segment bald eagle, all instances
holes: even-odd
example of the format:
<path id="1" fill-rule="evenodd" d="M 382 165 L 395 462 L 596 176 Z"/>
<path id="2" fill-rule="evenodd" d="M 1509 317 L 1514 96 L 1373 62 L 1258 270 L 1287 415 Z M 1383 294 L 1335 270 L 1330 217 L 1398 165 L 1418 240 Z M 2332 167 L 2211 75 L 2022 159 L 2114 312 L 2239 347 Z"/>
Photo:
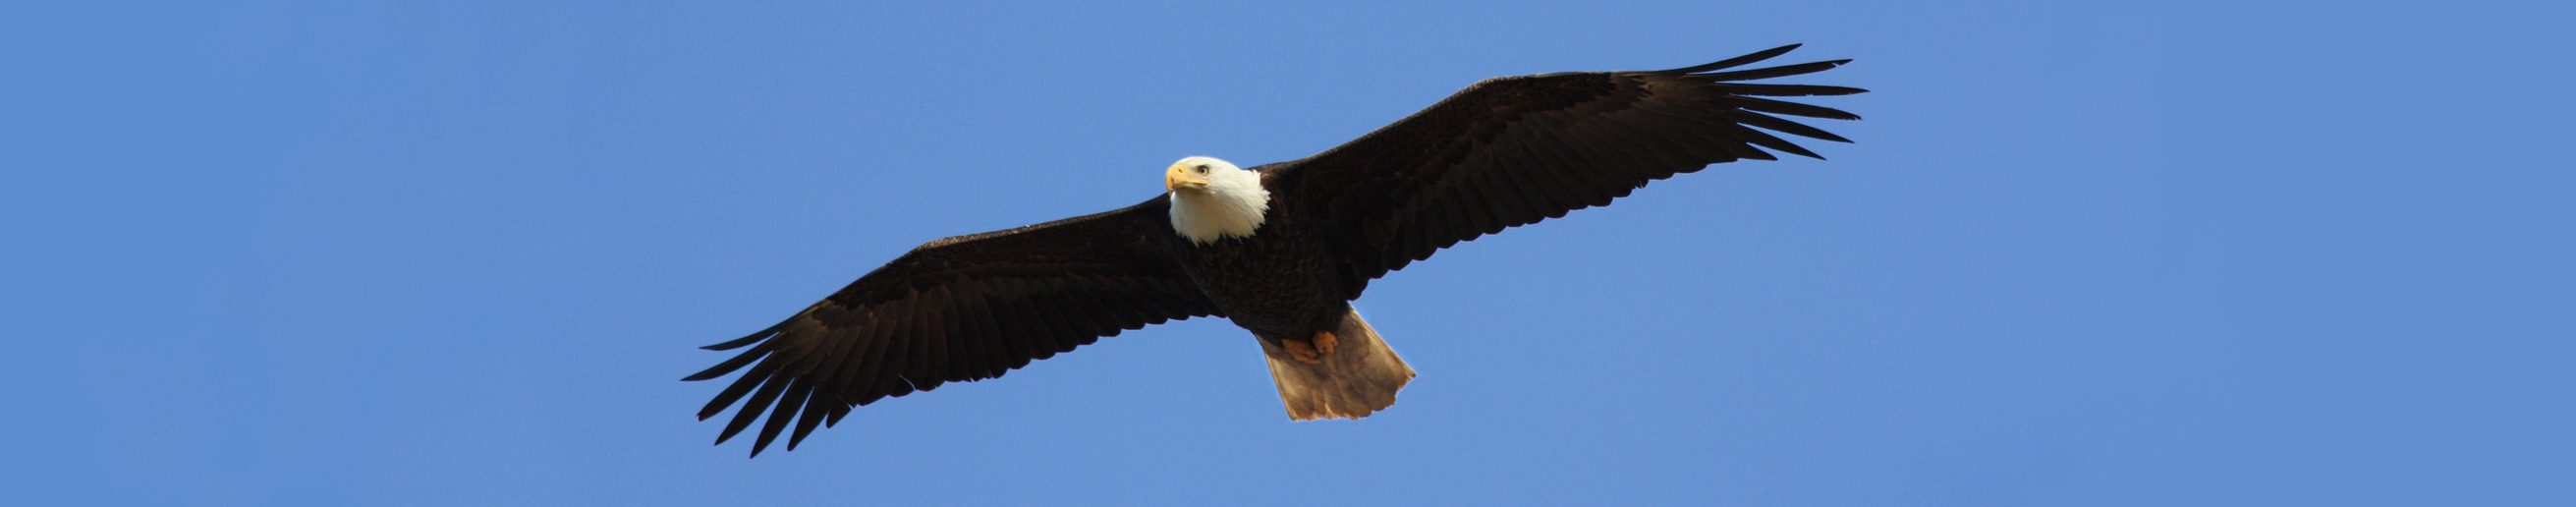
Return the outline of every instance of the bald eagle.
<path id="1" fill-rule="evenodd" d="M 1256 337 L 1290 419 L 1360 418 L 1390 406 L 1414 373 L 1351 306 L 1370 282 L 1464 240 L 1611 202 L 1652 181 L 1742 159 L 1778 160 L 1767 150 L 1823 158 L 1763 130 L 1840 143 L 1846 139 L 1780 116 L 1858 120 L 1844 111 L 1759 97 L 1848 95 L 1866 90 L 1834 86 L 1746 83 L 1755 80 L 1820 72 L 1849 62 L 1841 60 L 1724 71 L 1785 54 L 1794 44 L 1698 66 L 1658 71 L 1560 73 L 1487 79 L 1400 121 L 1313 157 L 1247 169 L 1210 157 L 1187 157 L 1165 169 L 1166 192 L 1124 209 L 1005 230 L 940 239 L 921 245 L 772 327 L 704 349 L 744 351 L 684 380 L 699 381 L 745 371 L 698 412 L 701 421 L 743 402 L 716 442 L 720 445 L 769 414 L 750 454 L 756 456 L 792 423 L 791 450 L 819 425 L 835 425 L 855 407 L 953 382 L 988 379 L 1127 330 L 1192 317 L 1225 317 Z"/>

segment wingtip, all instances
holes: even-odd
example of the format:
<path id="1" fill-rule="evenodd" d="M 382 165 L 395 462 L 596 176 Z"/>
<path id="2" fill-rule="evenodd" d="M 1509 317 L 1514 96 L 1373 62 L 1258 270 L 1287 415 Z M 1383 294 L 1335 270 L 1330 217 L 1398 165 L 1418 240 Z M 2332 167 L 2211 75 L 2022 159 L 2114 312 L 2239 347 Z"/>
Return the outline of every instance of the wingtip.
<path id="1" fill-rule="evenodd" d="M 777 328 L 773 327 L 745 337 L 734 340 L 698 347 L 703 350 L 718 351 L 730 350 L 754 343 L 773 334 Z"/>
<path id="2" fill-rule="evenodd" d="M 833 408 L 828 415 L 824 425 L 827 428 L 833 427 L 847 415 L 851 412 L 848 405 L 841 405 Z"/>
<path id="3" fill-rule="evenodd" d="M 1786 53 L 1803 45 L 1794 43 L 1716 62 L 1701 65 L 1668 70 L 1661 72 L 1676 74 L 1688 74 L 1712 71 L 1735 67 L 1766 60 Z"/>
<path id="4" fill-rule="evenodd" d="M 697 373 L 685 377 L 680 381 L 687 382 L 702 381 L 721 377 L 747 365 L 763 356 L 767 355 L 764 347 L 743 353 Z"/>
<path id="5" fill-rule="evenodd" d="M 704 350 L 719 351 L 735 349 L 761 341 L 778 333 L 788 322 L 782 322 L 746 336 L 736 339 L 700 347 Z"/>
<path id="6" fill-rule="evenodd" d="M 724 399 L 720 395 L 719 399 L 723 401 L 721 404 L 712 402 L 703 407 L 697 415 L 700 421 L 704 421 L 720 413 L 731 406 L 734 400 L 728 399 Z"/>

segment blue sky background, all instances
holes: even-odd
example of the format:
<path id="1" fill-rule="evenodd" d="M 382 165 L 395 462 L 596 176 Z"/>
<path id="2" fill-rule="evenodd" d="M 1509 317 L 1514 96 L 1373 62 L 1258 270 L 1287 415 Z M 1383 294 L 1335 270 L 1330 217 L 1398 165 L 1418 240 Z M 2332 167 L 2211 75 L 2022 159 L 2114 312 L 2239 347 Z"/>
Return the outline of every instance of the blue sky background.
<path id="1" fill-rule="evenodd" d="M 820 503 L 900 505 L 2565 505 L 2576 503 L 2571 275 L 2570 9 L 2559 3 L 2224 2 L 1903 4 L 1808 2 L 1417 4 L 1010 4 L 902 7 L 803 1 L 720 7 L 631 2 L 244 3 L 231 6 L 29 2 L 0 9 L 0 165 L 10 404 L 0 485 L 30 505 L 682 505 Z M 1376 283 L 1358 305 L 1421 373 L 1392 410 L 1362 421 L 1287 422 L 1249 334 L 1220 320 L 1197 320 L 1129 333 L 1010 374 L 866 407 L 791 453 L 707 446 L 722 425 L 691 416 L 721 385 L 675 381 L 726 356 L 692 348 L 763 328 L 922 241 L 1111 209 L 1151 197 L 1165 164 L 1191 154 L 1257 164 L 1307 156 L 1394 120 L 1485 76 L 1688 66 L 1792 42 L 1809 44 L 1784 61 L 1855 58 L 1857 63 L 1800 81 L 1871 88 L 1870 95 L 1815 100 L 1868 118 L 1822 125 L 1859 142 L 1810 144 L 1832 160 L 1736 163 L 1653 185 L 1614 205 L 1467 243 Z"/>

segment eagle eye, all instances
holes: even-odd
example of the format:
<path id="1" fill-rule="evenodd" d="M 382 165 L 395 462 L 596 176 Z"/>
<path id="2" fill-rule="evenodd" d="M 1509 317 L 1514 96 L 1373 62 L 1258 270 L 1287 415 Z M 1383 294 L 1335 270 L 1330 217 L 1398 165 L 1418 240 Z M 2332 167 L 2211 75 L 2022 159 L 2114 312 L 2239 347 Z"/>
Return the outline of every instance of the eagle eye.
<path id="1" fill-rule="evenodd" d="M 1202 164 L 1195 167 L 1197 173 L 1201 174 L 1205 174 L 1209 171 L 1210 166 Z"/>

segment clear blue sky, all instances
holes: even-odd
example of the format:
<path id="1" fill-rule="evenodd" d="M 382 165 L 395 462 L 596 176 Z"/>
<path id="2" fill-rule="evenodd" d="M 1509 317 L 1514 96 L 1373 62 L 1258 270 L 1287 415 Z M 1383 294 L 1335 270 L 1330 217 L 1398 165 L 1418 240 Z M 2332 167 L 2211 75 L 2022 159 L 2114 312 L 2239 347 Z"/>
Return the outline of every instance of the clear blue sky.
<path id="1" fill-rule="evenodd" d="M 2004 3 L 1685 2 L 1674 5 L 1193 5 L 870 7 L 857 2 L 776 2 L 755 6 L 501 2 L 14 5 L 0 10 L 0 149 L 8 393 L 0 484 L 17 505 L 2267 505 L 2576 505 L 2571 209 L 2569 8 L 2462 1 L 2410 6 L 2246 2 Z M 1160 169 L 1187 154 L 1254 164 L 1299 158 L 1367 132 L 1489 75 L 1688 66 L 1796 41 L 1790 62 L 1854 57 L 1857 63 L 1800 81 L 1871 88 L 1870 95 L 1815 100 L 1868 118 L 1823 125 L 1859 143 L 1813 145 L 1832 160 L 1733 164 L 1655 184 L 1614 205 L 1467 243 L 1376 283 L 1358 305 L 1422 374 L 1389 412 L 1361 421 L 1287 422 L 1248 333 L 1216 319 L 1147 328 L 990 380 L 867 406 L 791 453 L 708 446 L 722 425 L 691 416 L 721 385 L 676 380 L 727 356 L 692 348 L 763 328 L 922 241 L 1122 207 L 1160 192 Z"/>

